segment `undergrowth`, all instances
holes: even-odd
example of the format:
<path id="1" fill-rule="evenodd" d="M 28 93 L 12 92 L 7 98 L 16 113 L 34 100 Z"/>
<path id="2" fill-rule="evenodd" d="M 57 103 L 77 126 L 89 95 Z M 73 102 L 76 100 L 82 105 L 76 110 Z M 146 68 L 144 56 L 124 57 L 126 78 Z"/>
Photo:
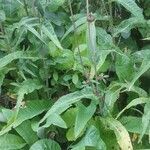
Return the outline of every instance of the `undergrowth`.
<path id="1" fill-rule="evenodd" d="M 70 150 L 125 150 L 150 149 L 150 70 L 150 0 L 38 0 L 0 0 L 0 123 L 0 150 Z"/>

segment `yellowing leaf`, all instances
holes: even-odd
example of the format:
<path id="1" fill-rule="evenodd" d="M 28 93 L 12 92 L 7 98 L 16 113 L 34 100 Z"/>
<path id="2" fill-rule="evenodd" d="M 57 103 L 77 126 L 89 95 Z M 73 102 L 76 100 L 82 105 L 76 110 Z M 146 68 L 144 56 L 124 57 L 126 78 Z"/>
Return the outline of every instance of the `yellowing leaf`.
<path id="1" fill-rule="evenodd" d="M 132 144 L 131 141 L 129 134 L 125 128 L 118 120 L 111 118 L 103 118 L 101 119 L 104 124 L 108 129 L 113 130 L 116 136 L 117 140 L 118 143 L 121 149 L 122 150 L 133 150 Z"/>

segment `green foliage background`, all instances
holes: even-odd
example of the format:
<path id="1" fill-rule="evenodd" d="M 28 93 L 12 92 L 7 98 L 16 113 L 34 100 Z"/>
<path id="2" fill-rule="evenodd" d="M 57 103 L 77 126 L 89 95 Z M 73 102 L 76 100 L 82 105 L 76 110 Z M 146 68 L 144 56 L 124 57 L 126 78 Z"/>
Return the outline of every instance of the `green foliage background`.
<path id="1" fill-rule="evenodd" d="M 150 149 L 150 48 L 150 0 L 56 0 L 0 0 L 0 150 L 59 150 L 64 150 L 68 149 L 75 150 L 117 150 Z"/>

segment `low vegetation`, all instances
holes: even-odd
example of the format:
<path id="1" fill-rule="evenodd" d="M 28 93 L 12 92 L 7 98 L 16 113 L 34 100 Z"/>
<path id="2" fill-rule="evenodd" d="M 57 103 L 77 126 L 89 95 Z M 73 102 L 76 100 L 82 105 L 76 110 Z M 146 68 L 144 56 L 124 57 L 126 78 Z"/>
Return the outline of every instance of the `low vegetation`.
<path id="1" fill-rule="evenodd" d="M 139 150 L 150 149 L 150 62 L 150 0 L 38 0 L 0 0 L 0 150 L 87 150 Z"/>

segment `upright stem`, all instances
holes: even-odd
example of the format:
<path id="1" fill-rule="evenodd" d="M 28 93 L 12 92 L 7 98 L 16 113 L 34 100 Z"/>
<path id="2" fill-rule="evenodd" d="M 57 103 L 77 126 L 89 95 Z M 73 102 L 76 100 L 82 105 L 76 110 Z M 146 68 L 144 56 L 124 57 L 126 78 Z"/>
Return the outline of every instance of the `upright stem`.
<path id="1" fill-rule="evenodd" d="M 112 2 L 113 1 L 109 0 L 109 9 L 110 19 L 109 22 L 111 32 L 114 26 L 113 23 L 114 23 L 113 20 L 113 11 L 111 10 L 113 10 L 112 6 Z M 113 43 L 115 43 L 115 40 L 113 36 Z"/>
<path id="2" fill-rule="evenodd" d="M 32 3 L 32 5 L 33 15 L 36 16 L 36 11 L 35 4 L 35 0 L 33 0 Z"/>
<path id="3" fill-rule="evenodd" d="M 86 5 L 87 13 L 87 17 L 89 14 L 89 0 L 86 0 Z"/>
<path id="4" fill-rule="evenodd" d="M 26 0 L 23 0 L 24 6 L 24 8 L 28 17 L 28 14 L 29 16 L 28 7 Z"/>
<path id="5" fill-rule="evenodd" d="M 95 20 L 94 16 L 89 12 L 89 0 L 86 0 L 86 4 L 87 16 L 88 30 L 89 37 L 89 41 L 93 40 L 90 38 L 92 38 L 91 35 L 91 27 L 90 27 Z M 92 53 L 93 56 L 92 61 L 94 68 L 95 73 L 96 85 L 94 91 L 95 92 L 97 96 L 99 96 L 98 89 L 98 79 L 97 72 L 96 61 L 95 57 L 96 59 L 96 50 L 93 46 L 90 50 L 93 54 Z"/>
<path id="6" fill-rule="evenodd" d="M 80 51 L 78 38 L 75 38 L 76 28 L 75 20 L 72 7 L 71 2 L 70 0 L 69 1 L 69 7 L 71 15 L 71 20 L 73 24 L 74 28 L 74 41 L 76 42 L 79 56 L 80 59 L 80 63 L 82 67 L 83 71 L 83 72 L 86 78 L 86 74 L 85 69 L 83 63 L 83 61 L 81 55 L 81 51 Z"/>

